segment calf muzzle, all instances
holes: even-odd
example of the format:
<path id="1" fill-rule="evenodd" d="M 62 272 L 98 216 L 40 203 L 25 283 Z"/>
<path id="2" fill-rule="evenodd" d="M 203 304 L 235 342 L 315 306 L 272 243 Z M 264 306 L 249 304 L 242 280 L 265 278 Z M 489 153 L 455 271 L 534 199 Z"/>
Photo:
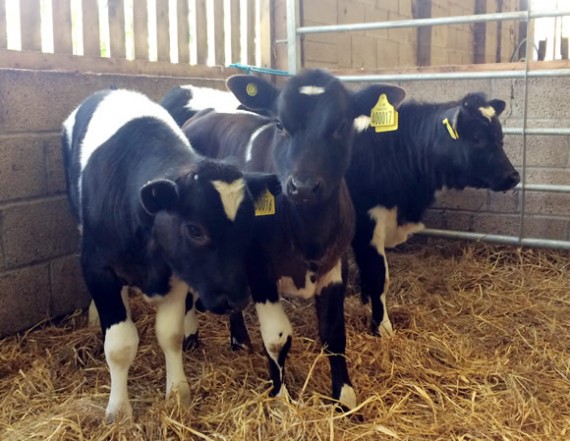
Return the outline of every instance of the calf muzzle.
<path id="1" fill-rule="evenodd" d="M 323 193 L 324 183 L 321 178 L 307 177 L 302 178 L 294 176 L 290 176 L 287 182 L 286 188 L 287 196 L 296 203 L 310 203 L 318 201 Z"/>

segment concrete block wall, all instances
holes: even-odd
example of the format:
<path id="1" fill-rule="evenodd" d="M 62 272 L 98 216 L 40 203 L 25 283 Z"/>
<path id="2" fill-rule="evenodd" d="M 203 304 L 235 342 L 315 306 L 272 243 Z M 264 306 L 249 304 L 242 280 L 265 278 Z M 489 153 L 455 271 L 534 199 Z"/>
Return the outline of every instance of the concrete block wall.
<path id="1" fill-rule="evenodd" d="M 521 192 L 496 193 L 486 190 L 467 189 L 463 191 L 448 191 L 440 193 L 435 204 L 427 214 L 425 221 L 427 227 L 492 234 L 519 235 L 523 202 Z M 468 92 L 483 91 L 490 97 L 504 99 L 508 104 L 501 118 L 504 127 L 522 127 L 524 106 L 524 80 L 520 79 L 405 82 L 399 84 L 408 91 L 408 96 L 420 101 L 445 101 L 459 99 Z M 526 146 L 526 182 L 532 184 L 549 184 L 570 185 L 570 136 L 544 136 L 528 135 Z M 526 192 L 524 204 L 524 214 L 523 237 L 570 240 L 570 194 L 535 192 Z M 567 104 L 567 80 L 563 78 L 536 78 L 528 80 L 528 92 L 527 127 L 553 127 L 570 128 L 570 108 Z M 505 135 L 505 148 L 509 157 L 517 169 L 522 173 L 523 157 L 523 140 L 521 135 Z"/>
<path id="2" fill-rule="evenodd" d="M 332 69 L 347 68 L 394 68 L 415 67 L 417 63 L 417 30 L 413 28 L 400 29 L 308 35 L 304 37 L 303 50 L 304 67 L 324 67 Z M 415 0 L 302 0 L 301 5 L 301 23 L 305 26 L 358 23 L 412 19 Z M 431 30 L 431 65 L 473 64 L 473 32 L 470 24 L 464 25 L 434 26 Z M 501 27 L 501 61 L 508 61 L 517 44 L 518 22 L 507 21 L 486 24 L 485 62 L 496 63 L 497 39 L 498 28 Z M 475 14 L 475 0 L 432 0 L 432 17 L 442 17 Z M 503 0 L 503 12 L 516 11 L 518 7 L 518 0 Z M 487 0 L 486 7 L 488 13 L 497 12 L 496 0 Z M 277 14 L 281 17 L 281 0 L 276 5 Z M 282 32 L 278 29 L 279 38 L 283 37 Z"/>
<path id="3" fill-rule="evenodd" d="M 86 306 L 89 300 L 82 278 L 77 255 L 79 236 L 66 197 L 59 138 L 61 123 L 84 98 L 95 91 L 113 86 L 138 90 L 157 100 L 173 85 L 191 82 L 197 85 L 223 88 L 223 80 L 203 80 L 188 78 L 88 74 L 6 69 L 0 69 L 0 336 L 30 327 L 48 318 L 60 316 Z"/>

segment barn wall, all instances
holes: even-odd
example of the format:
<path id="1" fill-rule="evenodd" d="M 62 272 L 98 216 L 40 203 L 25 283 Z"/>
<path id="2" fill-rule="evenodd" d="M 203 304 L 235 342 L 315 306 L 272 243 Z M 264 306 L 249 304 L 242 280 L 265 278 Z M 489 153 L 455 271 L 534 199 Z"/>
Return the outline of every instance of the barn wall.
<path id="1" fill-rule="evenodd" d="M 449 191 L 439 194 L 435 205 L 428 213 L 425 220 L 426 227 L 494 234 L 518 235 L 523 204 L 521 192 L 496 193 L 485 190 L 467 189 L 463 191 Z M 507 107 L 501 118 L 504 127 L 523 127 L 524 80 L 501 80 L 436 81 L 399 83 L 408 91 L 408 96 L 417 100 L 432 101 L 458 100 L 468 92 L 483 91 L 490 97 L 502 99 L 507 102 Z M 528 135 L 527 140 L 527 157 L 526 179 L 529 184 L 549 184 L 570 185 L 570 136 L 544 136 Z M 570 240 L 570 194 L 562 194 L 538 192 L 526 192 L 525 205 L 524 237 Z M 567 104 L 566 94 L 559 92 L 567 89 L 567 78 L 535 78 L 528 81 L 528 127 L 570 127 L 570 108 Z M 510 159 L 518 170 L 522 172 L 523 156 L 523 138 L 519 135 L 505 135 L 505 148 Z"/>
<path id="2" fill-rule="evenodd" d="M 309 35 L 305 36 L 302 51 L 302 55 L 305 67 L 326 67 L 331 69 L 348 68 L 393 68 L 414 67 L 419 64 L 437 66 L 481 62 L 492 63 L 509 61 L 518 43 L 518 20 L 481 24 L 485 40 L 482 58 L 478 61 L 474 57 L 474 26 L 470 24 L 461 25 L 435 26 L 431 28 L 431 42 L 426 41 L 429 59 L 428 63 L 418 63 L 418 30 L 414 28 Z M 421 15 L 420 6 L 425 0 L 304 0 L 301 3 L 300 19 L 303 26 L 361 23 L 401 20 L 417 18 L 458 16 L 475 14 L 476 0 L 431 0 L 431 13 L 427 16 Z M 480 3 L 482 13 L 496 13 L 500 3 L 503 12 L 518 11 L 518 0 L 485 0 Z M 283 9 L 281 4 L 285 0 L 277 0 L 276 11 L 278 16 Z M 278 53 L 277 66 L 282 67 L 279 58 L 282 54 Z M 497 48 L 500 40 L 499 61 L 497 57 Z M 277 29 L 277 34 L 280 38 L 285 35 Z"/>
<path id="3" fill-rule="evenodd" d="M 60 316 L 87 305 L 88 299 L 77 259 L 78 233 L 66 199 L 59 138 L 61 122 L 90 93 L 112 86 L 136 89 L 158 100 L 172 85 L 190 82 L 196 85 L 223 87 L 222 79 L 199 80 L 194 78 L 133 75 L 89 74 L 6 69 L 0 69 L 0 336 L 30 327 L 47 318 Z"/>

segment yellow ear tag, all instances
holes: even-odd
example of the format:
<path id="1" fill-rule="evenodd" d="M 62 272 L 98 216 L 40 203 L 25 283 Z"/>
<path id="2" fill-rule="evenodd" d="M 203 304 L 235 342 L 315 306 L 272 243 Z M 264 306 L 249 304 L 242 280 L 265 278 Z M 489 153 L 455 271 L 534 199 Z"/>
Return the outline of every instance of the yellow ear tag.
<path id="1" fill-rule="evenodd" d="M 378 101 L 372 109 L 370 117 L 370 126 L 375 128 L 375 132 L 386 132 L 398 130 L 398 112 L 389 102 L 386 94 L 381 94 Z"/>
<path id="2" fill-rule="evenodd" d="M 252 83 L 248 83 L 246 87 L 246 91 L 247 95 L 252 96 L 252 97 L 257 95 L 258 91 L 256 84 Z"/>
<path id="3" fill-rule="evenodd" d="M 271 194 L 267 188 L 266 188 L 256 201 L 255 204 L 255 216 L 261 216 L 274 215 L 276 211 L 275 208 L 275 197 Z"/>
<path id="4" fill-rule="evenodd" d="M 459 136 L 457 132 L 452 126 L 447 117 L 442 122 L 446 127 L 448 131 L 451 138 L 455 140 L 456 140 L 460 137 Z"/>

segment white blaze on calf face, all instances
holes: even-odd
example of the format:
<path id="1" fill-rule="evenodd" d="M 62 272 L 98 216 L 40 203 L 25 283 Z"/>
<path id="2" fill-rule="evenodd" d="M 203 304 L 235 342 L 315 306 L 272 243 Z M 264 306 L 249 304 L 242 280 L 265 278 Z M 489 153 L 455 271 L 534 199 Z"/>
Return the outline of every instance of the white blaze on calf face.
<path id="1" fill-rule="evenodd" d="M 355 118 L 353 122 L 353 126 L 356 132 L 359 133 L 364 131 L 370 127 L 370 124 L 371 120 L 369 116 L 362 115 L 356 118 Z"/>
<path id="2" fill-rule="evenodd" d="M 271 123 L 262 126 L 255 130 L 252 135 L 251 135 L 245 150 L 245 162 L 247 162 L 251 161 L 252 157 L 252 152 L 254 143 L 257 138 L 262 132 L 268 128 L 273 126 L 275 124 Z"/>
<path id="3" fill-rule="evenodd" d="M 243 200 L 245 192 L 245 184 L 244 180 L 240 178 L 230 183 L 218 180 L 212 181 L 213 186 L 219 193 L 223 207 L 227 217 L 232 221 L 234 221 L 240 205 Z"/>
<path id="4" fill-rule="evenodd" d="M 300 94 L 311 95 L 319 95 L 325 93 L 325 88 L 320 86 L 308 85 L 307 86 L 303 86 L 299 88 L 299 92 Z"/>
<path id="5" fill-rule="evenodd" d="M 496 115 L 496 111 L 495 110 L 492 106 L 489 106 L 485 107 L 479 107 L 479 110 L 483 117 L 487 118 L 490 122 L 495 115 Z"/>
<path id="6" fill-rule="evenodd" d="M 63 123 L 63 125 L 67 142 L 67 146 L 70 150 L 71 149 L 72 143 L 73 129 L 75 124 L 75 119 L 77 112 L 79 108 L 77 107 L 68 117 Z"/>

